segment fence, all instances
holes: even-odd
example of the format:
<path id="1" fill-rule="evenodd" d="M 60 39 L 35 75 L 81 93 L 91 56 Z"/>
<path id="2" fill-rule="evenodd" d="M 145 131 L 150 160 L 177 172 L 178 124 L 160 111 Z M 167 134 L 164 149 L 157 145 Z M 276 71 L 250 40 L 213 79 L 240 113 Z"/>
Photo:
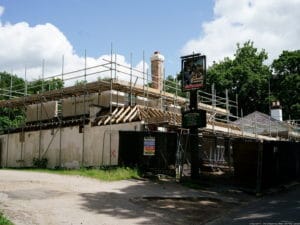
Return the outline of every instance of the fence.
<path id="1" fill-rule="evenodd" d="M 189 134 L 178 135 L 177 133 L 172 132 L 164 133 L 166 132 L 120 131 L 119 148 L 119 164 L 127 166 L 137 166 L 146 171 L 150 171 L 156 173 L 166 173 L 172 175 L 175 173 L 176 161 L 176 156 L 178 162 L 183 168 L 183 176 L 190 176 L 191 154 L 189 141 Z M 209 136 L 205 135 L 199 138 L 202 147 L 199 151 L 199 157 L 202 159 L 201 170 L 204 170 L 209 167 L 211 168 L 216 167 L 231 167 L 232 160 L 231 156 L 230 139 L 222 137 Z M 153 138 L 155 141 L 155 154 L 145 155 L 145 139 L 147 142 L 147 138 Z M 182 147 L 180 152 L 177 151 L 178 145 Z M 178 141 L 180 138 L 180 144 Z"/>
<path id="2" fill-rule="evenodd" d="M 300 179 L 300 142 L 276 141 L 268 141 L 260 142 L 252 140 L 237 139 L 232 142 L 233 151 L 234 169 L 236 181 L 241 185 L 248 188 L 257 190 L 255 192 L 261 192 L 261 191 L 271 187 L 276 186 L 289 182 Z"/>
<path id="3" fill-rule="evenodd" d="M 171 175 L 175 175 L 175 163 L 177 140 L 177 133 L 173 132 L 156 132 L 134 131 L 119 131 L 119 165 L 132 166 L 136 166 L 145 172 L 162 173 Z"/>

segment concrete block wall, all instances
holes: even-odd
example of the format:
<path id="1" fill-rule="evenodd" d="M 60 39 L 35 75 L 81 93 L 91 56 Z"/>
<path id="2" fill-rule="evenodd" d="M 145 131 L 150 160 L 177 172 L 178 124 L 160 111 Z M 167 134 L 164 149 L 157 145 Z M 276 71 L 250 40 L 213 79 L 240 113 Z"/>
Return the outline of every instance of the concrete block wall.
<path id="1" fill-rule="evenodd" d="M 89 112 L 89 106 L 92 104 L 99 105 L 99 95 L 96 93 L 92 94 L 91 94 L 84 96 L 77 96 L 66 98 L 62 100 L 62 113 L 63 117 L 67 117 L 85 114 L 88 114 Z"/>
<path id="2" fill-rule="evenodd" d="M 128 95 L 123 92 L 119 92 L 114 90 L 112 91 L 104 91 L 100 94 L 97 93 L 89 94 L 85 96 L 75 96 L 63 99 L 62 102 L 62 113 L 63 117 L 68 117 L 81 115 L 90 113 L 90 106 L 93 105 L 98 105 L 102 107 L 109 107 L 112 101 L 113 105 L 124 105 L 128 100 Z M 109 98 L 112 97 L 112 99 Z"/>
<path id="3" fill-rule="evenodd" d="M 115 105 L 125 105 L 128 101 L 128 94 L 124 93 L 125 92 L 120 92 L 113 90 L 108 90 L 110 91 L 105 91 L 101 92 L 100 98 L 99 105 L 105 107 L 109 107 L 111 103 L 115 103 Z"/>
<path id="4" fill-rule="evenodd" d="M 5 134 L 0 136 L 0 167 L 32 167 L 33 158 L 48 158 L 48 168 L 62 167 L 67 168 L 78 168 L 81 166 L 87 166 L 118 165 L 119 146 L 119 130 L 141 130 L 141 122 L 133 122 L 135 123 L 118 124 L 110 126 L 98 126 L 92 127 L 86 124 L 81 133 L 81 129 L 77 126 L 25 132 L 24 134 L 18 133 Z"/>
<path id="5" fill-rule="evenodd" d="M 26 108 L 26 122 L 30 122 L 42 120 L 47 120 L 52 119 L 57 117 L 58 111 L 58 102 L 56 101 L 48 101 L 50 102 L 46 102 L 37 104 L 28 105 Z"/>

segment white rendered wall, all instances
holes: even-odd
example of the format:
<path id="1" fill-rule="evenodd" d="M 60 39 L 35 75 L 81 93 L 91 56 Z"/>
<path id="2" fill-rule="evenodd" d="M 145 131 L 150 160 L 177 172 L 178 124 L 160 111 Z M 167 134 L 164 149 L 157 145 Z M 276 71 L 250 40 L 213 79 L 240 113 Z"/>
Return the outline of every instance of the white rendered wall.
<path id="1" fill-rule="evenodd" d="M 119 130 L 141 130 L 141 122 L 135 122 L 133 123 L 118 124 L 110 126 L 98 126 L 92 127 L 89 125 L 84 126 L 83 133 L 79 133 L 79 126 L 75 126 L 69 127 L 25 132 L 24 143 L 20 138 L 21 133 L 4 134 L 0 136 L 1 142 L 1 165 L 5 167 L 31 167 L 33 158 L 48 158 L 48 168 L 54 168 L 60 166 L 68 168 L 78 168 L 81 166 L 89 166 L 116 165 L 118 164 Z"/>

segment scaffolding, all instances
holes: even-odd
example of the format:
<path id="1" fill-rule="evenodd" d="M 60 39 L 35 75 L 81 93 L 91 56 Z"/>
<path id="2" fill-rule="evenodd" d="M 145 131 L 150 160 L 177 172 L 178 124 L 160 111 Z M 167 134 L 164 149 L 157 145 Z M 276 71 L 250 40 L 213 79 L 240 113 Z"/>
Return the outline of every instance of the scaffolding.
<path id="1" fill-rule="evenodd" d="M 158 101 L 159 108 L 162 112 L 173 111 L 174 113 L 170 115 L 165 112 L 165 118 L 172 121 L 179 126 L 181 122 L 176 121 L 176 116 L 180 111 L 188 108 L 189 100 L 179 95 L 181 92 L 180 84 L 175 77 L 173 80 L 165 79 L 165 71 L 163 75 L 163 88 L 159 90 L 151 87 L 155 81 L 151 79 L 151 74 L 146 70 L 145 55 L 143 51 L 143 57 L 142 70 L 133 68 L 132 59 L 132 54 L 130 54 L 130 65 L 124 65 L 117 62 L 117 54 L 114 54 L 111 46 L 110 57 L 103 58 L 101 63 L 91 66 L 87 66 L 87 58 L 85 53 L 84 67 L 80 69 L 66 72 L 64 67 L 65 61 L 62 56 L 62 64 L 61 73 L 46 77 L 45 74 L 45 60 L 42 61 L 40 89 L 40 93 L 28 95 L 28 90 L 27 71 L 25 67 L 25 78 L 24 85 L 20 86 L 14 85 L 11 78 L 9 89 L 0 88 L 0 96 L 6 99 L 0 101 L 0 108 L 20 108 L 24 113 L 27 106 L 33 104 L 42 104 L 51 101 L 56 101 L 59 103 L 57 120 L 60 125 L 66 122 L 61 117 L 61 100 L 65 98 L 83 96 L 84 113 L 88 96 L 94 93 L 100 93 L 104 91 L 113 91 L 128 93 L 127 105 L 133 106 L 137 104 L 137 97 L 142 100 L 142 105 L 149 109 L 149 99 L 154 99 Z M 230 122 L 243 118 L 242 109 L 239 109 L 237 97 L 233 100 L 229 99 L 227 90 L 224 97 L 217 96 L 214 84 L 211 85 L 211 93 L 198 90 L 198 107 L 206 111 L 208 115 L 208 129 L 214 133 L 220 131 L 232 135 L 244 136 L 254 138 L 260 138 L 261 134 L 271 137 L 281 132 L 281 125 L 272 123 L 270 117 L 268 122 L 258 123 L 254 120 L 238 127 Z M 60 79 L 65 86 L 62 88 L 52 87 L 51 90 L 46 90 L 45 83 L 54 79 Z M 88 119 L 85 112 L 81 118 L 82 126 L 86 124 Z M 113 117 L 114 104 L 109 104 L 109 116 Z M 110 103 L 112 103 L 112 92 L 110 92 Z M 294 125 L 296 121 L 290 121 L 289 124 Z M 42 120 L 39 126 L 43 125 Z"/>
<path id="2" fill-rule="evenodd" d="M 152 88 L 151 82 L 156 82 L 151 79 L 151 74 L 146 69 L 144 52 L 142 70 L 133 68 L 131 55 L 130 66 L 121 64 L 117 62 L 117 55 L 112 52 L 110 58 L 104 58 L 100 64 L 87 67 L 86 52 L 84 68 L 73 71 L 65 72 L 64 65 L 64 57 L 62 57 L 62 68 L 60 74 L 45 77 L 44 73 L 45 69 L 45 64 L 44 60 L 42 66 L 41 93 L 28 95 L 28 82 L 26 79 L 27 75 L 25 67 L 25 79 L 24 86 L 14 86 L 11 79 L 10 90 L 0 88 L 1 97 L 7 98 L 0 101 L 0 107 L 5 108 L 21 108 L 25 114 L 26 106 L 33 104 L 41 104 L 41 108 L 46 102 L 53 101 L 58 101 L 58 115 L 56 120 L 51 122 L 53 126 L 65 126 L 67 120 L 61 117 L 61 100 L 66 98 L 75 97 L 83 97 L 83 111 L 86 112 L 86 103 L 90 95 L 96 93 L 100 94 L 105 91 L 110 91 L 110 101 L 108 114 L 111 119 L 109 123 L 117 119 L 113 113 L 118 104 L 115 107 L 112 103 L 113 94 L 112 90 L 128 94 L 126 105 L 135 106 L 139 98 L 139 104 L 147 108 L 151 108 L 148 100 L 153 99 L 159 102 L 158 107 L 165 116 L 166 121 L 168 121 L 179 127 L 181 123 L 178 119 L 181 111 L 188 108 L 189 100 L 185 97 L 180 96 L 181 90 L 180 84 L 175 77 L 173 80 L 166 79 L 164 74 L 163 84 L 163 88 L 160 90 Z M 228 135 L 255 138 L 262 138 L 259 131 L 262 127 L 266 127 L 270 130 L 269 135 L 265 135 L 271 137 L 272 130 L 280 129 L 269 124 L 258 124 L 255 122 L 251 123 L 251 128 L 246 129 L 235 126 L 232 122 L 240 118 L 238 114 L 242 116 L 242 109 L 239 109 L 237 100 L 230 100 L 226 90 L 225 97 L 217 96 L 214 85 L 211 85 L 211 93 L 198 90 L 198 108 L 205 110 L 208 116 L 208 125 L 206 129 L 213 133 L 220 132 L 227 133 Z M 54 79 L 60 79 L 66 86 L 52 90 L 45 90 L 44 84 Z M 83 127 L 90 120 L 84 112 L 82 116 L 79 120 L 74 118 L 70 119 L 71 124 L 78 123 L 82 123 Z M 44 122 L 40 121 L 39 126 L 43 128 Z M 24 122 L 21 127 L 27 126 Z M 170 110 L 172 114 L 168 113 Z"/>
<path id="3" fill-rule="evenodd" d="M 143 53 L 142 71 L 133 67 L 131 53 L 129 66 L 118 63 L 116 54 L 111 51 L 110 58 L 103 59 L 101 63 L 91 66 L 87 66 L 86 52 L 84 68 L 66 72 L 64 66 L 64 57 L 62 57 L 62 64 L 61 73 L 46 77 L 44 76 L 45 64 L 43 60 L 42 71 L 42 78 L 40 84 L 41 93 L 29 94 L 28 89 L 27 72 L 25 67 L 25 80 L 22 86 L 14 85 L 11 78 L 9 89 L 0 88 L 0 96 L 6 99 L 0 101 L 0 107 L 5 108 L 21 109 L 24 115 L 29 106 L 36 104 L 38 113 L 37 118 L 42 118 L 43 107 L 50 102 L 57 102 L 57 113 L 55 117 L 51 117 L 47 120 L 38 119 L 34 122 L 23 122 L 19 127 L 6 129 L 0 128 L 0 134 L 6 133 L 9 141 L 9 134 L 15 132 L 22 134 L 26 131 L 36 130 L 40 132 L 40 137 L 43 129 L 58 128 L 59 142 L 59 162 L 61 162 L 62 128 L 69 126 L 78 126 L 82 136 L 82 154 L 81 165 L 84 165 L 85 136 L 85 128 L 87 124 L 94 126 L 109 126 L 110 153 L 112 143 L 113 125 L 120 123 L 128 123 L 141 120 L 147 128 L 154 124 L 156 127 L 164 127 L 171 128 L 182 134 L 181 123 L 181 111 L 188 109 L 189 101 L 181 91 L 180 82 L 175 78 L 171 80 L 165 78 L 165 72 L 163 76 L 163 88 L 159 90 L 152 87 L 153 82 L 151 73 L 146 69 L 145 54 Z M 230 139 L 240 137 L 264 140 L 278 140 L 282 127 L 281 123 L 272 123 L 270 117 L 264 122 L 258 122 L 255 118 L 239 126 L 232 121 L 243 119 L 247 121 L 238 105 L 238 99 L 230 100 L 227 91 L 223 97 L 217 96 L 215 86 L 212 84 L 210 93 L 199 90 L 197 94 L 198 98 L 198 108 L 207 111 L 207 127 L 198 130 L 201 142 L 199 146 L 209 145 L 210 151 L 202 151 L 203 160 L 212 165 L 224 164 L 226 153 L 230 162 Z M 95 114 L 94 118 L 87 112 L 92 96 L 99 96 L 108 90 L 109 93 L 109 104 L 99 115 Z M 62 112 L 63 99 L 73 98 L 83 102 L 82 113 L 67 118 Z M 55 79 L 60 79 L 66 87 L 46 89 L 44 84 Z M 179 148 L 177 154 L 181 156 L 177 164 L 181 174 L 183 165 L 182 159 L 185 152 L 186 144 L 178 143 Z M 39 144 L 39 159 L 46 153 L 41 150 L 41 138 Z M 119 93 L 124 93 L 126 101 L 120 102 Z M 290 121 L 290 125 L 298 123 L 300 121 Z M 155 101 L 155 107 L 151 104 L 151 100 Z M 9 109 L 9 116 L 13 112 Z M 178 139 L 183 139 L 183 134 Z M 117 95 L 117 101 L 113 100 Z M 291 125 L 287 129 L 293 129 Z M 22 141 L 22 150 L 24 144 Z M 6 150 L 8 153 L 8 144 Z"/>

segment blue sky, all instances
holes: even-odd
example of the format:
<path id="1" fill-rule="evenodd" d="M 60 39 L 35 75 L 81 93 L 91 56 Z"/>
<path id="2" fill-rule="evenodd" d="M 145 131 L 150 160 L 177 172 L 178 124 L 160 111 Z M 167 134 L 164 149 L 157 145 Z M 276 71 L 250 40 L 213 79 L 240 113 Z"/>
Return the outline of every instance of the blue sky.
<path id="1" fill-rule="evenodd" d="M 55 25 L 67 38 L 73 46 L 77 54 L 83 56 L 86 48 L 88 56 L 95 57 L 109 53 L 111 44 L 117 53 L 129 57 L 131 52 L 133 55 L 133 60 L 136 64 L 142 58 L 143 50 L 148 59 L 154 50 L 158 50 L 166 57 L 166 71 L 172 74 L 179 70 L 181 50 L 182 47 L 190 38 L 198 36 L 202 21 L 207 21 L 212 18 L 213 1 L 207 0 L 202 1 L 196 0 L 183 1 L 179 0 L 153 0 L 149 1 L 133 0 L 121 1 L 123 0 L 112 0 L 108 1 L 92 0 L 85 1 L 81 0 L 72 0 L 68 1 L 54 0 L 28 0 L 24 1 L 14 0 L 4 0 L 0 4 L 5 7 L 5 12 L 2 17 L 2 21 L 8 21 L 14 24 L 25 20 L 31 26 L 48 23 Z"/>
<path id="2" fill-rule="evenodd" d="M 84 53 L 86 48 L 88 59 L 88 64 L 92 66 L 110 54 L 111 43 L 113 43 L 114 52 L 118 55 L 117 59 L 119 63 L 130 64 L 130 54 L 133 53 L 133 66 L 140 69 L 143 51 L 145 51 L 145 59 L 149 67 L 150 57 L 154 51 L 159 50 L 165 57 L 165 67 L 166 75 L 175 75 L 180 69 L 180 56 L 194 52 L 201 52 L 207 56 L 208 66 L 214 61 L 218 62 L 226 57 L 233 57 L 237 44 L 252 40 L 258 49 L 265 49 L 269 55 L 268 63 L 279 56 L 283 50 L 293 50 L 300 49 L 300 0 L 200 0 L 67 0 L 0 0 L 0 71 L 11 71 L 22 76 L 26 65 L 30 79 L 38 78 L 41 73 L 41 61 L 45 58 L 46 74 L 52 75 L 61 71 L 61 56 L 65 56 L 66 71 L 84 67 Z"/>

